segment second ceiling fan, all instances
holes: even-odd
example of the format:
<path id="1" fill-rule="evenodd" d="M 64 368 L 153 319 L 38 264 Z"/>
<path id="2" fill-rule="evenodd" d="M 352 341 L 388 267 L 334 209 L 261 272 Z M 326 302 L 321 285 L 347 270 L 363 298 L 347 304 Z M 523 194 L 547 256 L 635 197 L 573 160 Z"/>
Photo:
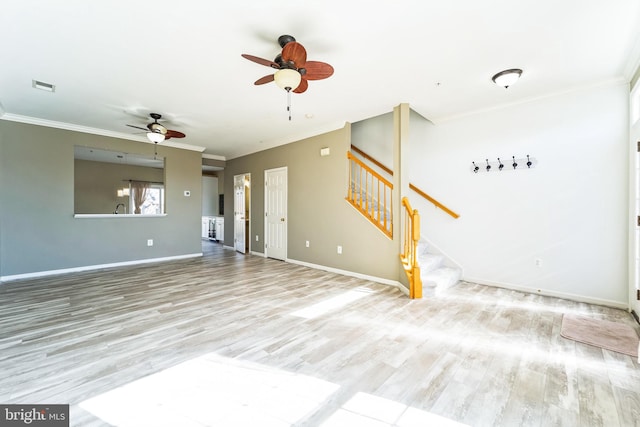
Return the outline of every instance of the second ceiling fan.
<path id="1" fill-rule="evenodd" d="M 127 124 L 127 126 L 138 129 L 143 130 L 147 132 L 147 136 L 152 142 L 156 143 L 173 138 L 184 138 L 185 134 L 181 132 L 174 130 L 168 129 L 162 124 L 157 121 L 161 119 L 162 115 L 157 113 L 149 113 L 150 117 L 154 120 L 152 123 L 147 124 L 145 128 L 135 125 Z"/>

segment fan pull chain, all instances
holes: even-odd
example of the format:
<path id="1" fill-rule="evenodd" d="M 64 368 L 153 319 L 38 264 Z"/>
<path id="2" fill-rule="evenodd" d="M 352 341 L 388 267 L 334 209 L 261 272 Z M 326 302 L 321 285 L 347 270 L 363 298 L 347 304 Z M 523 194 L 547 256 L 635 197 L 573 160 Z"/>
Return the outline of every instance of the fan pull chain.
<path id="1" fill-rule="evenodd" d="M 293 120 L 292 119 L 291 114 L 291 93 L 290 89 L 288 90 L 287 91 L 287 109 L 289 116 L 289 121 Z"/>

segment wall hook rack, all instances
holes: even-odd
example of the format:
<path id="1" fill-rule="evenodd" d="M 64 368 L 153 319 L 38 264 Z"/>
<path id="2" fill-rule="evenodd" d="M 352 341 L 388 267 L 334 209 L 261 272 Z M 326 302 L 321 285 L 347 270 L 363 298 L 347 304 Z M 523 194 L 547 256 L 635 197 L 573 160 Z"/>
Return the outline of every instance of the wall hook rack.
<path id="1" fill-rule="evenodd" d="M 497 172 L 508 171 L 531 169 L 535 167 L 537 163 L 536 159 L 527 154 L 526 157 L 518 158 L 511 156 L 512 158 L 511 168 L 507 167 L 502 161 L 500 157 L 497 157 L 497 161 L 490 161 L 487 157 L 485 160 L 486 165 L 484 168 L 486 172 L 490 172 L 497 171 Z M 479 173 L 480 168 L 475 161 L 471 161 L 472 165 L 470 170 L 475 173 Z"/>

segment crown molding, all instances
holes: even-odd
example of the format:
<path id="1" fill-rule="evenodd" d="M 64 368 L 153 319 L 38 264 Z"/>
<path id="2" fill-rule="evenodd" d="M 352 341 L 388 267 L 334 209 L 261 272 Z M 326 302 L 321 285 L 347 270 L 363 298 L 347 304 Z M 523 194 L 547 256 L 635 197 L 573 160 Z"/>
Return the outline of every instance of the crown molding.
<path id="1" fill-rule="evenodd" d="M 123 139 L 145 143 L 154 144 L 145 137 L 133 135 L 127 133 L 111 131 L 68 123 L 49 120 L 27 116 L 18 115 L 10 113 L 5 113 L 0 103 L 0 120 L 3 120 L 52 128 L 78 132 L 114 138 Z M 193 151 L 203 152 L 206 147 L 197 146 L 178 142 L 166 141 L 161 145 Z"/>
<path id="2" fill-rule="evenodd" d="M 203 153 L 202 156 L 203 159 L 207 159 L 216 160 L 225 161 L 227 160 L 225 156 L 218 155 L 208 154 Z"/>
<path id="3" fill-rule="evenodd" d="M 514 102 L 501 104 L 487 108 L 469 111 L 463 113 L 447 116 L 432 118 L 428 118 L 433 124 L 439 124 L 464 118 L 475 115 L 499 110 L 544 99 L 551 98 L 568 94 L 594 89 L 601 87 L 612 87 L 629 84 L 629 80 L 624 77 L 620 77 L 598 82 L 575 87 L 568 89 L 545 94 L 543 95 L 533 96 Z"/>
<path id="4" fill-rule="evenodd" d="M 623 70 L 623 74 L 628 82 L 634 83 L 634 77 L 637 81 L 637 75 L 640 69 L 640 35 L 639 35 L 630 49 L 627 57 L 628 59 Z"/>

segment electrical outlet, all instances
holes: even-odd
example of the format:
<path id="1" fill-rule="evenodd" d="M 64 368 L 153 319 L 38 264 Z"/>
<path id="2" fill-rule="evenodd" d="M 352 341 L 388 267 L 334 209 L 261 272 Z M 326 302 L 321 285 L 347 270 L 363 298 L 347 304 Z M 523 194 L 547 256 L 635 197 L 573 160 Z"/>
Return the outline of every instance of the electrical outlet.
<path id="1" fill-rule="evenodd" d="M 153 239 L 148 239 L 147 242 L 147 246 L 151 247 L 152 245 L 153 247 Z"/>
<path id="2" fill-rule="evenodd" d="M 535 261 L 536 268 L 537 267 L 541 267 L 542 265 L 542 260 L 540 258 L 536 258 Z"/>
<path id="3" fill-rule="evenodd" d="M 337 246 L 337 254 L 342 254 L 342 246 L 338 245 L 340 246 Z"/>
<path id="4" fill-rule="evenodd" d="M 310 247 L 310 242 L 307 240 L 305 243 L 305 245 L 307 248 Z"/>

